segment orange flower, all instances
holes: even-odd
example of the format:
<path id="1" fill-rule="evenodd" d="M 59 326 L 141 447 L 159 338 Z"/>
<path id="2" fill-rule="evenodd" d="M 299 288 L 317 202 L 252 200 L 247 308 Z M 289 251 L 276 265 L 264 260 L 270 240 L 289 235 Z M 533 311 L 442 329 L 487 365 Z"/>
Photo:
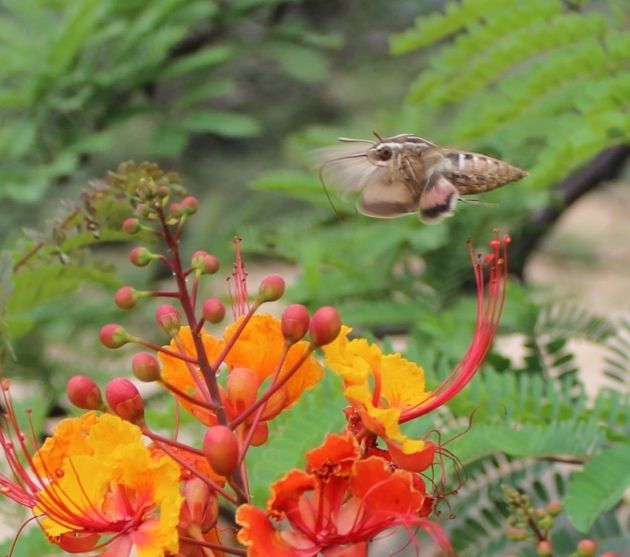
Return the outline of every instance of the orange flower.
<path id="1" fill-rule="evenodd" d="M 416 364 L 405 359 L 399 354 L 384 355 L 378 346 L 373 345 L 362 339 L 348 340 L 350 328 L 344 327 L 338 338 L 324 349 L 327 366 L 342 376 L 345 385 L 344 394 L 352 406 L 352 415 L 358 416 L 363 427 L 374 435 L 381 437 L 387 444 L 390 456 L 397 465 L 410 470 L 419 471 L 431 464 L 435 446 L 428 441 L 410 439 L 401 432 L 399 425 L 425 414 L 446 403 L 465 387 L 482 364 L 495 336 L 504 304 L 507 282 L 507 246 L 510 240 L 507 236 L 502 242 L 497 238 L 489 243 L 493 253 L 486 258 L 485 263 L 489 268 L 488 293 L 486 297 L 482 261 L 470 250 L 477 285 L 478 309 L 477 321 L 472 341 L 464 357 L 443 383 L 433 391 L 426 391 L 424 370 Z"/>
<path id="2" fill-rule="evenodd" d="M 202 338 L 207 357 L 216 369 L 223 361 L 228 366 L 228 374 L 236 368 L 245 368 L 252 371 L 259 384 L 278 373 L 278 380 L 291 371 L 292 376 L 282 388 L 269 402 L 269 407 L 274 403 L 275 409 L 273 414 L 263 414 L 263 420 L 268 419 L 289 408 L 296 402 L 305 390 L 317 384 L 323 376 L 323 368 L 313 357 L 308 356 L 309 344 L 303 340 L 292 345 L 285 354 L 286 342 L 282 334 L 280 321 L 270 315 L 258 314 L 250 317 L 240 333 L 242 321 L 248 317 L 242 316 L 226 329 L 222 339 L 217 339 L 203 331 Z M 166 384 L 189 396 L 185 397 L 175 391 L 175 396 L 194 416 L 207 425 L 217 424 L 216 414 L 207 407 L 209 398 L 204 380 L 198 367 L 167 354 L 160 353 L 162 364 L 162 378 Z M 188 357 L 197 357 L 190 328 L 182 327 L 176 337 L 167 348 Z M 230 420 L 237 418 L 238 401 L 234 401 L 222 390 L 221 395 Z M 218 360 L 227 349 L 222 361 Z"/>
<path id="3" fill-rule="evenodd" d="M 385 530 L 398 526 L 410 527 L 419 526 L 428 530 L 450 552 L 450 546 L 438 526 L 422 516 L 426 513 L 424 485 L 418 476 L 403 470 L 393 470 L 389 462 L 375 455 L 361 460 L 359 446 L 350 434 L 343 435 L 327 435 L 324 446 L 307 453 L 307 471 L 292 470 L 272 486 L 272 495 L 268 502 L 267 513 L 251 505 L 241 505 L 237 511 L 236 519 L 241 528 L 237 539 L 248 548 L 248 557 L 308 557 L 322 554 L 328 556 L 366 556 L 368 541 Z M 274 524 L 286 520 L 292 530 L 281 530 Z"/>
<path id="4" fill-rule="evenodd" d="M 11 443 L 11 436 L 20 439 L 21 434 L 6 392 L 4 399 L 8 409 L 8 421 L 14 432 L 0 430 L 0 441 L 17 481 L 1 475 L 0 482 L 4 494 L 32 510 L 49 539 L 67 551 L 80 552 L 106 547 L 101 557 L 125 557 L 135 550 L 137 557 L 163 557 L 177 552 L 179 511 L 182 499 L 180 494 L 178 465 L 166 455 L 155 459 L 143 442 L 140 428 L 109 414 L 99 416 L 91 412 L 80 417 L 63 420 L 37 453 L 31 457 L 25 442 Z M 19 461 L 16 447 L 20 448 L 31 465 L 30 471 Z M 109 536 L 103 541 L 98 542 L 102 536 Z"/>

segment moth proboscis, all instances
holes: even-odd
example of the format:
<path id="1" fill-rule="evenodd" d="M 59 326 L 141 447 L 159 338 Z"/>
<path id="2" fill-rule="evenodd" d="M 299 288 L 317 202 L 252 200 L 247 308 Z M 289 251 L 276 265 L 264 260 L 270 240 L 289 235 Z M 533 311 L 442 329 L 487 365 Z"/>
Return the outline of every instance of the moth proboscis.
<path id="1" fill-rule="evenodd" d="M 418 212 L 421 220 L 427 223 L 435 223 L 452 214 L 460 196 L 483 193 L 524 178 L 527 172 L 504 161 L 481 154 L 442 147 L 428 140 L 412 134 L 402 134 L 383 139 L 375 131 L 376 140 L 339 138 L 343 145 L 321 149 L 315 153 L 320 165 L 320 178 L 324 184 L 324 174 L 330 173 L 332 181 L 344 192 L 361 191 L 356 210 L 366 215 L 381 218 L 391 218 Z"/>

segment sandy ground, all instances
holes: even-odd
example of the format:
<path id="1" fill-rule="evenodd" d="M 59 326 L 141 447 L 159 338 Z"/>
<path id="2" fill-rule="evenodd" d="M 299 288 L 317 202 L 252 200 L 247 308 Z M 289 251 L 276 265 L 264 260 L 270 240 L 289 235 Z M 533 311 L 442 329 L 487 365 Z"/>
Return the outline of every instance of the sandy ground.
<path id="1" fill-rule="evenodd" d="M 598 314 L 620 320 L 630 318 L 630 182 L 615 182 L 581 199 L 564 215 L 540 251 L 531 261 L 526 270 L 526 277 L 531 284 L 539 284 L 561 298 L 575 303 Z M 585 384 L 590 392 L 594 392 L 604 379 L 602 374 L 603 358 L 603 349 L 588 342 L 573 342 Z"/>

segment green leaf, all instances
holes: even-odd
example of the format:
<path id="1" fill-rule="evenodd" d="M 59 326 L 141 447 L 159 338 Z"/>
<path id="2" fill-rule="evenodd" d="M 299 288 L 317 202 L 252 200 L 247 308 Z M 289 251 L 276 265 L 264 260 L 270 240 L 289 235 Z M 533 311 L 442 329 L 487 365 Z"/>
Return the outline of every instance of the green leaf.
<path id="1" fill-rule="evenodd" d="M 250 483 L 255 503 L 263 506 L 269 495 L 269 485 L 291 469 L 304 466 L 306 452 L 319 446 L 328 432 L 341 432 L 345 421 L 343 409 L 347 404 L 342 394 L 341 380 L 333 373 L 327 373 L 319 385 L 305 393 L 293 408 L 279 416 L 270 423 L 269 439 L 263 446 L 250 449 L 246 459 L 248 466 Z"/>
<path id="2" fill-rule="evenodd" d="M 260 126 L 254 118 L 249 116 L 225 111 L 213 111 L 210 110 L 191 113 L 184 117 L 180 124 L 182 128 L 188 131 L 198 133 L 211 133 L 227 137 L 239 138 L 257 136 L 260 132 Z"/>
<path id="3" fill-rule="evenodd" d="M 630 485 L 630 446 L 623 445 L 606 450 L 593 458 L 582 470 L 574 474 L 564 499 L 564 507 L 568 517 L 575 528 L 581 532 L 587 532 L 599 514 L 610 509 L 619 502 Z"/>
<path id="4" fill-rule="evenodd" d="M 175 156 L 181 153 L 187 144 L 189 134 L 185 130 L 173 125 L 164 124 L 157 127 L 152 135 L 149 147 L 149 151 L 153 157 L 166 157 Z"/>
<path id="5" fill-rule="evenodd" d="M 166 69 L 160 73 L 159 77 L 160 81 L 166 81 L 183 75 L 188 73 L 197 72 L 223 63 L 230 59 L 234 54 L 234 49 L 228 45 L 218 45 L 220 46 L 209 47 L 193 54 L 185 57 L 170 65 Z"/>
<path id="6" fill-rule="evenodd" d="M 276 60 L 286 73 L 295 79 L 307 83 L 314 83 L 321 80 L 326 76 L 328 69 L 326 59 L 319 51 L 292 43 L 278 41 L 266 44 L 264 50 L 269 56 Z"/>

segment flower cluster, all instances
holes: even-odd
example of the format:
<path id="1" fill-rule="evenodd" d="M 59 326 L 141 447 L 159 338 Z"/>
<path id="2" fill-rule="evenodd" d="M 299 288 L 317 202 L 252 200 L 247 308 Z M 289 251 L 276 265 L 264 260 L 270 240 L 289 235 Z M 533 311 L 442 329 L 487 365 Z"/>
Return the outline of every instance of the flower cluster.
<path id="1" fill-rule="evenodd" d="M 134 186 L 126 188 L 133 214 L 121 224 L 127 234 L 158 237 L 167 249 L 159 254 L 142 245 L 132 249 L 128 258 L 137 267 L 157 261 L 165 265 L 176 281 L 174 290 L 142 291 L 124 285 L 113 298 L 117 306 L 128 311 L 144 298 L 167 298 L 155 311 L 156 325 L 170 340 L 163 344 L 132 334 L 116 323 L 103 326 L 99 334 L 102 345 L 114 349 L 130 344 L 141 347 L 131 363 L 137 381 L 155 383 L 165 390 L 199 423 L 202 433 L 191 441 L 153 431 L 145 419 L 144 400 L 135 383 L 121 376 L 111 380 L 103 390 L 88 376 L 74 376 L 67 384 L 68 399 L 85 413 L 62 421 L 40 447 L 34 434 L 24 434 L 12 406 L 8 381 L 1 384 L 6 415 L 0 426 L 0 439 L 12 476 L 0 474 L 0 492 L 30 510 L 50 541 L 72 554 L 98 550 L 99 557 L 202 557 L 232 555 L 295 557 L 366 557 L 371 541 L 398 527 L 408 531 L 411 539 L 418 528 L 426 530 L 448 554 L 452 549 L 440 526 L 431 517 L 439 494 L 423 474 L 433 466 L 442 449 L 429 439 L 410 439 L 400 426 L 441 406 L 463 389 L 480 367 L 494 339 L 505 298 L 508 238 L 492 240 L 490 256 L 479 258 L 470 247 L 479 300 L 477 323 L 469 350 L 447 379 L 434 390 L 427 390 L 423 368 L 397 354 L 384 354 L 379 347 L 352 336 L 333 307 L 322 307 L 311 315 L 303 305 L 288 305 L 279 318 L 259 312 L 262 305 L 282 298 L 285 283 L 277 274 L 263 278 L 256 295 L 250 298 L 238 240 L 235 244 L 236 258 L 230 281 L 234 319 L 218 336 L 205 330 L 208 323 L 216 326 L 225 320 L 225 306 L 219 298 L 197 299 L 202 279 L 219 271 L 219 262 L 214 255 L 198 250 L 184 266 L 179 243 L 185 222 L 197 211 L 197 200 L 170 186 L 170 177 L 140 165 L 126 174 Z M 270 497 L 264 510 L 253 504 L 248 482 L 247 457 L 249 447 L 264 445 L 270 436 L 269 422 L 291 407 L 323 378 L 324 368 L 315 351 L 322 348 L 325 365 L 343 378 L 347 423 L 343 433 L 330 433 L 321 446 L 307 452 L 305 470 L 290 470 L 270 487 Z M 219 518 L 220 507 L 235 511 L 236 541 Z"/>

